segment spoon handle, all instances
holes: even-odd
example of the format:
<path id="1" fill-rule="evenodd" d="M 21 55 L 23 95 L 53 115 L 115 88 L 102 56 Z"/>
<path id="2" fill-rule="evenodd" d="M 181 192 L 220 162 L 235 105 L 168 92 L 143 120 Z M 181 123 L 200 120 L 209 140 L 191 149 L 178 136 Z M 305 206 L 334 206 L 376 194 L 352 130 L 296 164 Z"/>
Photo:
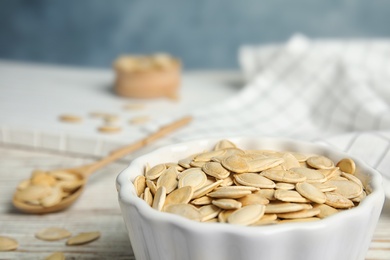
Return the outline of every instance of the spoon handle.
<path id="1" fill-rule="evenodd" d="M 182 118 L 171 123 L 161 127 L 155 132 L 142 139 L 139 140 L 129 145 L 124 146 L 117 149 L 113 151 L 106 157 L 102 159 L 97 161 L 89 166 L 82 174 L 86 177 L 88 176 L 97 170 L 105 166 L 110 163 L 115 161 L 123 157 L 128 154 L 137 150 L 170 133 L 177 129 L 186 125 L 192 120 L 192 116 L 186 116 Z"/>

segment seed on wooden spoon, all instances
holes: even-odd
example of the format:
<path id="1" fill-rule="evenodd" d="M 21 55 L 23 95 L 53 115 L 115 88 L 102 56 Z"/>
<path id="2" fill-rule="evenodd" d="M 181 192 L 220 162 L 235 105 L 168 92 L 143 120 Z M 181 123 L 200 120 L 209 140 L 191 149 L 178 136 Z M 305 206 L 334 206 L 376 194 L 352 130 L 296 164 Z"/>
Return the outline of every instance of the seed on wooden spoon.
<path id="1" fill-rule="evenodd" d="M 63 195 L 59 203 L 46 207 L 41 204 L 35 203 L 51 193 L 50 187 L 40 185 L 41 188 L 28 188 L 32 186 L 30 185 L 22 189 L 16 189 L 12 202 L 15 207 L 23 212 L 35 214 L 44 214 L 63 210 L 71 205 L 79 198 L 82 193 L 88 178 L 91 174 L 95 172 L 99 169 L 121 158 L 130 153 L 135 151 L 156 140 L 187 124 L 191 121 L 191 117 L 184 117 L 180 119 L 162 127 L 157 131 L 131 144 L 120 148 L 112 152 L 106 157 L 93 163 L 73 168 L 65 169 L 61 169 L 61 171 L 67 172 L 75 176 L 77 181 L 70 181 L 57 178 L 57 183 L 63 190 L 64 197 Z M 72 184 L 71 190 L 67 188 L 69 184 Z M 31 182 L 25 182 L 28 184 Z"/>
<path id="2" fill-rule="evenodd" d="M 50 207 L 56 205 L 61 202 L 63 194 L 63 192 L 60 186 L 56 185 L 57 186 L 51 187 L 51 191 L 50 194 L 40 199 L 40 204 L 44 207 Z"/>

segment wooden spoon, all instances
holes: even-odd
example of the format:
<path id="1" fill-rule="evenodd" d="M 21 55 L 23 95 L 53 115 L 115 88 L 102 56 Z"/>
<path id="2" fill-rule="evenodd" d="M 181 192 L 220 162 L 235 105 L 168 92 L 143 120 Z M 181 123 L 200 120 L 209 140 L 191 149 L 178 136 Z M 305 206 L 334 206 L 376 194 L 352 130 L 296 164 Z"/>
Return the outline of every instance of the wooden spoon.
<path id="1" fill-rule="evenodd" d="M 65 171 L 76 176 L 83 184 L 75 190 L 69 195 L 56 204 L 51 206 L 45 207 L 39 204 L 32 204 L 19 199 L 16 191 L 13 197 L 13 205 L 21 211 L 34 214 L 43 214 L 60 211 L 68 207 L 77 200 L 83 191 L 88 178 L 94 172 L 110 163 L 115 161 L 130 153 L 139 149 L 179 128 L 189 123 L 192 118 L 188 116 L 180 119 L 172 123 L 162 127 L 157 131 L 146 137 L 129 145 L 120 148 L 112 152 L 106 157 L 91 164 L 80 166 L 75 168 L 61 169 L 61 171 Z"/>

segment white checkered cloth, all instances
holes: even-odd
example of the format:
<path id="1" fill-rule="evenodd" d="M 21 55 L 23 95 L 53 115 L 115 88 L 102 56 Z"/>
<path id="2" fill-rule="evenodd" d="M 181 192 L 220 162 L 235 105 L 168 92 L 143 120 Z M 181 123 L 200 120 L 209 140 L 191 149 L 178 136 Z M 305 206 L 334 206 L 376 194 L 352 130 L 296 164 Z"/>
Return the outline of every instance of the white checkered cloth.
<path id="1" fill-rule="evenodd" d="M 240 51 L 240 62 L 248 83 L 237 96 L 225 101 L 216 102 L 208 107 L 200 108 L 193 112 L 194 120 L 191 125 L 177 132 L 173 139 L 179 141 L 207 137 L 232 136 L 242 135 L 284 137 L 315 141 L 334 146 L 364 160 L 382 173 L 386 179 L 390 179 L 390 40 L 309 40 L 302 36 L 296 36 L 284 45 L 258 46 L 243 46 Z M 166 124 L 166 119 L 159 122 Z"/>

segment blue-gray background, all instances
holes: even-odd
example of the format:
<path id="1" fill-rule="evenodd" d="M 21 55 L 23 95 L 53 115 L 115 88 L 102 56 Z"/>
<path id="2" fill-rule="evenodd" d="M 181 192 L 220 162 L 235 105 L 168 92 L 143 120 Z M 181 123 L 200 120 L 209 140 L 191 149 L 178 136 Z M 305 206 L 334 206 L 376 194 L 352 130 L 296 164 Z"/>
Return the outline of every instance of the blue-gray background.
<path id="1" fill-rule="evenodd" d="M 109 67 L 117 56 L 124 53 L 141 54 L 156 52 L 168 52 L 182 59 L 186 69 L 238 68 L 238 48 L 244 44 L 263 44 L 283 42 L 297 31 L 311 37 L 353 38 L 382 37 L 390 37 L 390 1 L 385 0 L 165 0 L 42 0 L 0 0 L 0 59 L 8 59 L 93 67 Z"/>

